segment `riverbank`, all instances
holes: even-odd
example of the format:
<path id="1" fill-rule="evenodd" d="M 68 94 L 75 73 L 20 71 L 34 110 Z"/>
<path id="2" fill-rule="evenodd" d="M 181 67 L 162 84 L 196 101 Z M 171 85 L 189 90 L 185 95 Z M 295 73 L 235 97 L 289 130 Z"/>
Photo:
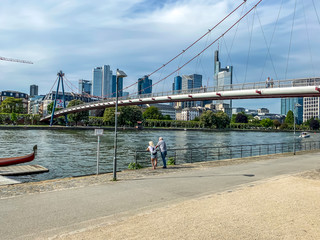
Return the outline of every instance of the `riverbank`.
<path id="1" fill-rule="evenodd" d="M 0 188 L 0 216 L 0 223 L 3 227 L 0 234 L 5 239 L 172 239 L 314 239 L 319 239 L 320 189 L 320 167 L 319 162 L 320 152 L 302 152 L 295 155 L 288 154 L 267 156 L 256 158 L 237 159 L 170 166 L 166 169 L 161 168 L 154 170 L 150 168 L 131 171 L 127 170 L 117 174 L 118 181 L 111 181 L 113 174 L 51 180 L 34 183 L 24 183 Z"/>
<path id="2" fill-rule="evenodd" d="M 125 130 L 134 131 L 141 131 L 145 130 L 164 131 L 162 130 L 171 131 L 194 131 L 217 132 L 227 132 L 231 131 L 246 132 L 292 132 L 295 130 L 285 129 L 250 129 L 230 128 L 220 129 L 198 128 L 175 128 L 169 127 L 171 128 L 159 127 L 143 127 L 143 129 L 138 129 L 134 127 L 123 127 L 119 126 L 118 129 L 120 131 L 127 131 Z M 0 125 L 0 130 L 93 130 L 97 128 L 101 128 L 110 131 L 114 131 L 114 127 L 110 126 L 64 126 L 56 125 L 52 126 L 46 125 Z M 310 131 L 319 134 L 320 130 L 298 130 L 297 128 L 296 132 Z"/>

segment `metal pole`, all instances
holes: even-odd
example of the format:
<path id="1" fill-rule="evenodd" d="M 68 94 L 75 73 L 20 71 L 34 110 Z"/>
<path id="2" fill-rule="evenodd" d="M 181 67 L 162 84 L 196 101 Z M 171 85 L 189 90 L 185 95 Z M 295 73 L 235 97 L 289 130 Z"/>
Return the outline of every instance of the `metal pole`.
<path id="1" fill-rule="evenodd" d="M 113 181 L 114 181 L 118 180 L 116 178 L 117 158 L 116 160 L 117 155 L 117 124 L 118 100 L 118 76 L 116 76 L 116 96 L 115 113 L 115 129 L 114 146 L 114 151 L 113 168 Z"/>
<path id="2" fill-rule="evenodd" d="M 294 106 L 293 117 L 294 115 L 294 130 L 293 145 L 293 154 L 295 155 L 296 154 L 295 147 L 295 121 L 296 123 L 295 118 L 295 112 L 296 106 Z"/>
<path id="3" fill-rule="evenodd" d="M 100 155 L 99 157 L 100 149 L 100 137 L 98 134 L 97 152 L 97 173 L 96 173 L 98 176 L 99 172 L 99 161 Z"/>

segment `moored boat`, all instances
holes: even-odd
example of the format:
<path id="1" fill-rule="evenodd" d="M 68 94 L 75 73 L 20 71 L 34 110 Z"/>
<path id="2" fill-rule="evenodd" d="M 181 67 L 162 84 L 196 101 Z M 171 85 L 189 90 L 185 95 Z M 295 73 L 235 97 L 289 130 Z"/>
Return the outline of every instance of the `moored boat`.
<path id="1" fill-rule="evenodd" d="M 5 166 L 17 164 L 22 163 L 29 162 L 33 160 L 34 160 L 37 148 L 37 146 L 36 144 L 33 148 L 33 153 L 24 156 L 14 157 L 4 158 L 0 158 L 0 166 Z"/>

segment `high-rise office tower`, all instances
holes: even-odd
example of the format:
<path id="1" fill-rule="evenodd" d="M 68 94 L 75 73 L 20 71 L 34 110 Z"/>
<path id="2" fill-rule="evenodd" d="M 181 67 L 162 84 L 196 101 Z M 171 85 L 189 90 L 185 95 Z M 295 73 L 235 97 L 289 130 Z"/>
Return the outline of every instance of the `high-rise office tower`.
<path id="1" fill-rule="evenodd" d="M 181 86 L 182 90 L 187 90 L 195 88 L 201 88 L 202 86 L 202 75 L 197 74 L 193 74 L 191 75 L 182 75 L 182 77 Z M 201 104 L 201 102 L 199 101 L 195 102 L 195 101 L 191 102 L 186 102 L 182 103 L 182 108 L 200 106 Z"/>
<path id="2" fill-rule="evenodd" d="M 31 97 L 39 95 L 38 94 L 38 85 L 30 85 L 30 95 Z"/>
<path id="3" fill-rule="evenodd" d="M 112 93 L 112 72 L 109 65 L 105 65 L 102 67 L 98 67 L 94 68 L 93 73 L 92 91 L 92 95 L 100 97 L 111 97 Z"/>
<path id="4" fill-rule="evenodd" d="M 215 86 L 217 90 L 217 91 L 230 90 L 230 86 L 227 86 L 232 84 L 232 77 L 233 67 L 231 66 L 226 66 L 226 68 L 221 68 L 221 64 L 219 60 L 219 51 L 215 51 L 214 62 L 214 74 Z M 232 100 L 217 100 L 216 102 L 219 104 L 225 103 L 229 104 L 229 107 L 232 108 Z"/>
<path id="5" fill-rule="evenodd" d="M 176 76 L 174 79 L 174 81 L 172 89 L 174 94 L 179 93 L 180 90 L 182 90 L 182 77 L 180 76 Z"/>
<path id="6" fill-rule="evenodd" d="M 124 78 L 120 77 L 118 79 L 118 88 L 119 94 L 118 92 L 118 97 L 122 97 L 123 95 L 123 79 Z M 116 97 L 116 75 L 112 75 L 112 97 Z"/>
<path id="7" fill-rule="evenodd" d="M 79 93 L 82 94 L 86 94 L 86 93 L 90 95 L 91 94 L 92 86 L 92 81 L 88 80 L 80 79 L 79 82 Z"/>
<path id="8" fill-rule="evenodd" d="M 139 78 L 138 81 L 138 92 L 139 96 L 141 94 L 147 94 L 152 93 L 152 80 L 147 77 L 149 76 L 144 76 L 143 78 Z"/>
<path id="9" fill-rule="evenodd" d="M 296 123 L 300 125 L 303 121 L 304 109 L 303 105 L 304 101 L 302 97 L 298 98 L 282 98 L 281 101 L 281 114 L 283 115 L 287 115 L 288 111 L 290 110 L 293 112 L 295 110 Z M 295 108 L 295 105 L 300 105 L 300 106 Z"/>

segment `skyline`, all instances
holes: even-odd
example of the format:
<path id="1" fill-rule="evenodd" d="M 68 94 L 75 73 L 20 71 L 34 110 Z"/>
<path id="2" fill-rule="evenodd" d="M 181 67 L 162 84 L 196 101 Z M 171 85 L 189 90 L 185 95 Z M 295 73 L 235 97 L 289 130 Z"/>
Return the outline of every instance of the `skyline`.
<path id="1" fill-rule="evenodd" d="M 100 3 L 96 1 L 44 1 L 40 3 L 34 0 L 27 2 L 3 0 L 0 12 L 1 30 L 2 34 L 0 56 L 10 58 L 15 58 L 33 61 L 34 65 L 0 61 L 0 72 L 1 90 L 13 90 L 29 93 L 29 87 L 33 84 L 39 85 L 39 94 L 47 94 L 57 77 L 57 72 L 62 70 L 68 80 L 78 87 L 78 79 L 92 80 L 92 69 L 108 64 L 114 72 L 118 68 L 125 71 L 129 76 L 123 80 L 124 87 L 129 85 L 160 67 L 205 33 L 243 1 L 228 1 L 182 0 L 151 1 L 128 0 Z M 320 5 L 313 0 L 297 1 L 296 8 L 294 0 L 264 1 L 241 22 L 207 51 L 180 71 L 179 75 L 199 74 L 203 75 L 203 84 L 213 86 L 213 52 L 219 48 L 222 67 L 232 64 L 234 71 L 234 84 L 264 81 L 267 76 L 277 79 L 320 76 L 315 63 L 319 62 L 320 51 L 316 37 L 320 30 L 320 23 L 319 19 Z M 217 38 L 245 12 L 259 1 L 248 0 L 241 8 L 194 47 L 185 53 L 169 66 L 149 78 L 156 82 L 160 80 L 183 64 Z M 280 99 L 262 99 L 258 101 L 246 100 L 233 101 L 234 107 L 256 108 L 265 107 L 276 113 L 280 113 Z M 170 90 L 175 74 L 153 88 L 155 92 Z M 137 86 L 133 88 L 124 91 L 137 92 Z M 293 24 L 293 14 L 296 18 Z"/>

